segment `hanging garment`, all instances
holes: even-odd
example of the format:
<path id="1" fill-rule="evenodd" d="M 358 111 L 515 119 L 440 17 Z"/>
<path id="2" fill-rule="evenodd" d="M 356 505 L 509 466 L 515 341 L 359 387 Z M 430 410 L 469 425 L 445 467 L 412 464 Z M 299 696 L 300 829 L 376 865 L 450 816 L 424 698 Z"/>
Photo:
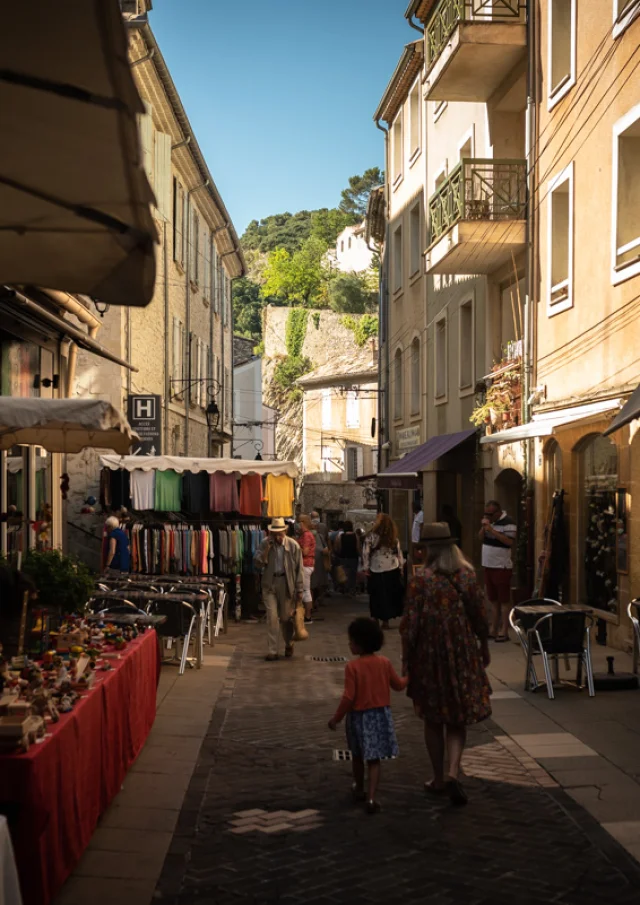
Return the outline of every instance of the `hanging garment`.
<path id="1" fill-rule="evenodd" d="M 131 485 L 132 507 L 136 511 L 149 510 L 153 510 L 155 505 L 155 471 L 148 472 L 137 470 L 131 473 Z"/>
<path id="2" fill-rule="evenodd" d="M 242 515 L 246 516 L 261 517 L 262 513 L 262 477 L 257 474 L 251 474 L 249 475 L 242 475 L 240 483 L 240 497 L 239 510 Z"/>
<path id="3" fill-rule="evenodd" d="M 293 508 L 295 497 L 293 480 L 286 475 L 276 476 L 269 474 L 266 479 L 265 498 L 267 502 L 267 515 L 270 517 L 291 517 L 293 514 Z"/>
<path id="4" fill-rule="evenodd" d="M 111 510 L 111 468 L 103 467 L 100 474 L 100 491 L 99 500 L 103 510 Z"/>
<path id="5" fill-rule="evenodd" d="M 154 508 L 160 512 L 169 512 L 180 511 L 181 507 L 181 476 L 172 469 L 168 469 L 167 471 L 156 471 L 155 488 L 155 503 Z"/>
<path id="6" fill-rule="evenodd" d="M 212 512 L 235 512 L 239 511 L 239 504 L 237 486 L 235 475 L 217 472 L 210 475 L 210 507 Z"/>
<path id="7" fill-rule="evenodd" d="M 193 515 L 205 516 L 209 511 L 209 475 L 205 472 L 193 473 L 185 472 L 182 477 L 182 510 Z"/>
<path id="8" fill-rule="evenodd" d="M 110 505 L 112 510 L 117 511 L 123 508 L 131 508 L 131 473 L 124 469 L 113 470 L 109 469 L 110 475 Z"/>

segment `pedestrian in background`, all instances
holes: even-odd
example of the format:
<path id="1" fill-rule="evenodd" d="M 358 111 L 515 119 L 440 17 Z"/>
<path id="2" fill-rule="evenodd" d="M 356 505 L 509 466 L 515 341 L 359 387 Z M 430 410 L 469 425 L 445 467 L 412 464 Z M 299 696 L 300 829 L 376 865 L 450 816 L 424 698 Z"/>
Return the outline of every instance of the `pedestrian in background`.
<path id="1" fill-rule="evenodd" d="M 262 594 L 267 616 L 268 661 L 275 661 L 279 659 L 278 648 L 278 638 L 281 633 L 285 644 L 285 657 L 293 657 L 294 619 L 296 606 L 302 601 L 303 583 L 302 553 L 298 542 L 287 536 L 287 525 L 283 518 L 274 518 L 269 525 L 268 536 L 261 544 L 254 558 L 256 566 L 262 575 Z"/>
<path id="2" fill-rule="evenodd" d="M 315 537 L 311 529 L 311 519 L 309 515 L 301 514 L 298 518 L 298 522 L 300 529 L 297 540 L 302 552 L 303 576 L 303 594 L 302 599 L 305 609 L 305 621 L 310 624 L 313 604 L 313 599 L 311 591 L 311 581 L 315 565 L 316 543 Z"/>
<path id="3" fill-rule="evenodd" d="M 389 629 L 389 620 L 401 616 L 403 611 L 404 586 L 403 575 L 404 560 L 395 523 L 387 513 L 379 513 L 370 534 L 366 537 L 363 549 L 363 567 L 368 579 L 368 588 L 370 603 L 370 614 L 376 621 L 381 622 L 383 630 Z"/>
<path id="4" fill-rule="evenodd" d="M 390 705 L 390 688 L 400 691 L 407 687 L 407 678 L 399 678 L 388 658 L 376 655 L 384 643 L 383 633 L 374 620 L 361 616 L 351 623 L 348 630 L 350 650 L 358 659 L 349 662 L 345 669 L 345 682 L 343 695 L 335 715 L 329 722 L 329 728 L 334 731 L 343 717 L 347 716 L 346 727 L 347 742 L 352 755 L 353 784 L 352 793 L 354 803 L 366 800 L 367 813 L 373 814 L 381 809 L 376 797 L 380 776 L 380 762 L 382 758 L 396 757 L 399 752 Z M 368 786 L 365 794 L 365 763 L 368 769 Z"/>
<path id="5" fill-rule="evenodd" d="M 491 500 L 486 503 L 479 536 L 482 542 L 482 561 L 487 598 L 492 608 L 492 628 L 490 636 L 498 642 L 506 642 L 509 638 L 509 615 L 511 607 L 511 585 L 513 570 L 512 550 L 516 543 L 517 527 L 515 522 L 502 508 L 501 504 L 496 500 Z"/>
<path id="6" fill-rule="evenodd" d="M 314 521 L 312 518 L 312 531 L 315 541 L 315 556 L 313 573 L 311 577 L 311 589 L 314 609 L 318 608 L 327 592 L 329 581 L 329 574 L 331 566 L 330 552 L 325 540 L 314 525 Z"/>
<path id="7" fill-rule="evenodd" d="M 425 792 L 435 795 L 447 794 L 455 805 L 466 805 L 467 796 L 459 780 L 460 764 L 466 741 L 467 726 L 485 719 L 491 715 L 490 697 L 491 691 L 485 670 L 489 663 L 488 628 L 482 596 L 473 567 L 466 561 L 445 523 L 423 525 L 422 539 L 426 546 L 426 569 L 412 578 L 408 586 L 406 607 L 400 629 L 403 641 L 403 673 L 409 677 L 408 695 L 413 701 L 416 714 L 424 721 L 425 742 L 433 770 L 433 780 L 425 784 Z M 448 762 L 448 777 L 444 772 L 445 748 Z"/>
<path id="8" fill-rule="evenodd" d="M 422 504 L 418 501 L 414 501 L 412 508 L 413 510 L 412 535 L 411 534 L 412 544 L 420 543 L 422 526 L 424 522 L 424 516 Z"/>
<path id="9" fill-rule="evenodd" d="M 345 521 L 343 531 L 336 540 L 336 550 L 339 562 L 346 574 L 347 583 L 343 585 L 344 592 L 353 596 L 355 593 L 357 578 L 358 559 L 360 554 L 359 542 L 351 521 Z"/>
<path id="10" fill-rule="evenodd" d="M 105 522 L 108 542 L 107 555 L 105 563 L 105 569 L 117 572 L 129 573 L 130 569 L 130 548 L 129 539 L 126 533 L 120 526 L 120 522 L 118 518 L 114 516 L 109 516 Z"/>
<path id="11" fill-rule="evenodd" d="M 318 512 L 314 510 L 310 513 L 313 529 L 317 531 L 321 535 L 323 542 L 325 546 L 328 538 L 328 532 L 327 525 L 322 522 Z"/>

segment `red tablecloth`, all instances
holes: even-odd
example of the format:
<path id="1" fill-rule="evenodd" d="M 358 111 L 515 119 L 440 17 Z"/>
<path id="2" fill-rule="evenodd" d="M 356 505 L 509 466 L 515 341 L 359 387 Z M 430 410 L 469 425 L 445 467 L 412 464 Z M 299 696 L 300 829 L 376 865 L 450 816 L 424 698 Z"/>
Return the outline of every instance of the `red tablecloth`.
<path id="1" fill-rule="evenodd" d="M 127 771 L 141 750 L 155 718 L 157 681 L 159 676 L 160 657 L 155 631 L 149 631 L 129 644 L 119 660 L 111 660 L 113 671 L 97 673 L 97 682 L 92 691 L 80 700 L 69 714 L 62 714 L 58 724 L 48 724 L 50 736 L 24 754 L 0 755 L 0 810 L 8 815 L 25 905 L 47 905 L 73 870 L 90 840 L 100 816 L 120 789 Z"/>

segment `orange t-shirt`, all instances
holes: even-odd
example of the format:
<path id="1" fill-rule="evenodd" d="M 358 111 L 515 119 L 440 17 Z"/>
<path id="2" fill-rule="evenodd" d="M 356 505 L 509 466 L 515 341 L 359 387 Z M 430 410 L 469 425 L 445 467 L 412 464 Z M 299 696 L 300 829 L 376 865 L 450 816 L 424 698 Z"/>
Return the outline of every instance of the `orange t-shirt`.
<path id="1" fill-rule="evenodd" d="M 242 515 L 260 517 L 262 514 L 262 477 L 258 474 L 249 474 L 241 476 L 239 510 Z"/>
<path id="2" fill-rule="evenodd" d="M 408 678 L 400 678 L 389 660 L 383 656 L 373 654 L 361 656 L 347 664 L 345 671 L 345 683 L 343 695 L 333 720 L 338 722 L 350 711 L 360 711 L 383 707 L 390 705 L 390 687 L 399 692 L 407 687 Z"/>

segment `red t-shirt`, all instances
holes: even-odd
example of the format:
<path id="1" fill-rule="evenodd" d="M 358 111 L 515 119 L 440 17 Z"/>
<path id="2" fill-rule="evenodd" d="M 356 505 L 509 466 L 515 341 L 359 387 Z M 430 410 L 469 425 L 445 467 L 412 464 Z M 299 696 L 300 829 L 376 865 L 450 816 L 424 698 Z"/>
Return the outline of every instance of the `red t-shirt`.
<path id="1" fill-rule="evenodd" d="M 308 567 L 313 567 L 315 563 L 315 553 L 316 543 L 315 538 L 312 532 L 306 529 L 299 537 L 298 542 L 302 552 L 303 566 Z"/>
<path id="2" fill-rule="evenodd" d="M 258 474 L 250 474 L 241 476 L 240 489 L 240 514 L 247 516 L 255 516 L 260 517 L 262 514 L 262 477 Z"/>
<path id="3" fill-rule="evenodd" d="M 347 664 L 345 671 L 345 683 L 343 695 L 333 720 L 339 722 L 349 711 L 360 711 L 383 707 L 390 705 L 390 687 L 399 692 L 407 687 L 408 678 L 400 678 L 389 660 L 383 656 L 373 654 L 361 656 Z"/>

